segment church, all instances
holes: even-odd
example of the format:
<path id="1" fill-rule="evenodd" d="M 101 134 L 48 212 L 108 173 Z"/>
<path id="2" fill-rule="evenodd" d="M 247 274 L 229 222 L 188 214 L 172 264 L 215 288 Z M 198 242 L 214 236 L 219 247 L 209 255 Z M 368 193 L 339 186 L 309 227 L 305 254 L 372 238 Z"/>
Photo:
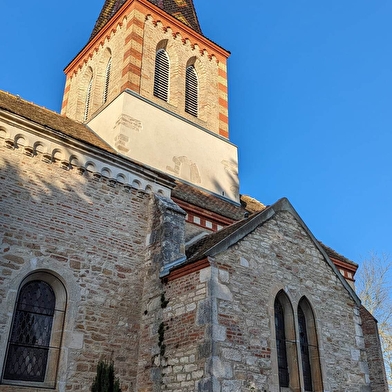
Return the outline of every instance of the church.
<path id="1" fill-rule="evenodd" d="M 89 391 L 100 359 L 112 361 L 123 392 L 246 392 L 384 392 L 388 390 L 376 320 L 362 305 L 353 287 L 357 265 L 316 239 L 286 197 L 268 206 L 239 192 L 237 147 L 230 141 L 227 81 L 227 63 L 230 53 L 203 35 L 192 0 L 105 0 L 88 42 L 65 68 L 66 80 L 60 115 L 0 90 L 0 392 Z"/>

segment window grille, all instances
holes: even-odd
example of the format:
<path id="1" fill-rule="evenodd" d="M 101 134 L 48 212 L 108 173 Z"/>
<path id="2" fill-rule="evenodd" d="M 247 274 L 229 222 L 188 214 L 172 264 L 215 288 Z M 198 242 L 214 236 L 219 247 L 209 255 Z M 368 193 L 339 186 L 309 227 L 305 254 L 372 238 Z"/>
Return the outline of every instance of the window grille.
<path id="1" fill-rule="evenodd" d="M 86 121 L 88 117 L 90 106 L 91 97 L 92 89 L 92 85 L 93 79 L 91 78 L 88 85 L 87 90 L 85 105 L 85 109 L 83 118 L 85 122 Z"/>
<path id="2" fill-rule="evenodd" d="M 103 97 L 103 103 L 106 103 L 107 101 L 109 88 L 109 84 L 111 71 L 111 67 L 112 59 L 110 58 L 107 64 L 105 72 L 104 90 Z"/>
<path id="3" fill-rule="evenodd" d="M 50 285 L 43 281 L 31 281 L 22 287 L 20 291 L 15 315 L 9 341 L 8 350 L 3 379 L 26 381 L 43 382 L 45 378 L 50 347 L 50 343 L 52 326 L 55 310 L 55 295 Z"/>
<path id="4" fill-rule="evenodd" d="M 289 374 L 287 357 L 286 338 L 285 328 L 284 311 L 281 302 L 276 298 L 274 306 L 275 318 L 276 340 L 278 362 L 279 384 L 281 388 L 289 388 Z"/>
<path id="5" fill-rule="evenodd" d="M 302 366 L 304 382 L 305 391 L 313 391 L 312 384 L 311 365 L 309 351 L 309 347 L 306 322 L 305 314 L 300 306 L 298 309 L 298 320 L 300 340 L 300 347 L 302 362 Z"/>
<path id="6" fill-rule="evenodd" d="M 155 96 L 167 102 L 169 93 L 169 57 L 164 49 L 159 49 L 156 54 L 155 66 L 154 83 L 154 96 Z"/>
<path id="7" fill-rule="evenodd" d="M 186 68 L 186 74 L 185 97 L 185 111 L 190 114 L 196 117 L 198 116 L 198 80 L 197 73 L 193 65 Z"/>

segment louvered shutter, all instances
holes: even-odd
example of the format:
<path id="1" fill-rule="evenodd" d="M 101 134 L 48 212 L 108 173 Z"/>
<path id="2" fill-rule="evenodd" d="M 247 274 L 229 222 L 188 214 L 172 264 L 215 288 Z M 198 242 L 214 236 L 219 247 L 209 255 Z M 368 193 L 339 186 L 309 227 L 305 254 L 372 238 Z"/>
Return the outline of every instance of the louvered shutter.
<path id="1" fill-rule="evenodd" d="M 186 75 L 185 98 L 185 111 L 190 114 L 196 117 L 198 116 L 198 79 L 196 71 L 193 65 L 186 68 Z"/>
<path id="2" fill-rule="evenodd" d="M 169 81 L 169 59 L 167 54 L 165 50 L 161 49 L 156 54 L 155 68 L 154 83 L 154 96 L 155 96 L 167 102 L 168 101 Z"/>
<path id="3" fill-rule="evenodd" d="M 85 122 L 87 120 L 89 113 L 91 97 L 92 89 L 92 85 L 93 79 L 91 78 L 88 85 L 86 94 L 85 109 L 83 118 Z"/>
<path id="4" fill-rule="evenodd" d="M 103 103 L 105 103 L 107 102 L 109 86 L 110 77 L 111 69 L 111 58 L 110 58 L 107 64 L 107 66 L 105 72 L 105 79 L 104 90 L 103 99 Z"/>

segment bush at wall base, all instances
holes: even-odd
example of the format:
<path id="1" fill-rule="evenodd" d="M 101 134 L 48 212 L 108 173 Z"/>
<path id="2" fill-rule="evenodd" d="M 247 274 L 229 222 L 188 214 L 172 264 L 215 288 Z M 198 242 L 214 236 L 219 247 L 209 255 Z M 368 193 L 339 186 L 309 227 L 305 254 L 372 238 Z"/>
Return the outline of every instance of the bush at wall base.
<path id="1" fill-rule="evenodd" d="M 115 378 L 115 375 L 113 362 L 108 362 L 100 360 L 97 366 L 97 373 L 94 380 L 91 388 L 91 392 L 121 392 L 119 380 Z"/>

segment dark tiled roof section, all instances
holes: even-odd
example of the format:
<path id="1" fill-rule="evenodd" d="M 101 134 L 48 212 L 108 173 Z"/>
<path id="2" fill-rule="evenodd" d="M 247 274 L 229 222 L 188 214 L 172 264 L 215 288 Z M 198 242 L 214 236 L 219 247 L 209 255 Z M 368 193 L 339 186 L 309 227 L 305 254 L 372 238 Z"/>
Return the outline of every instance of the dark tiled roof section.
<path id="1" fill-rule="evenodd" d="M 114 14 L 116 10 L 120 8 L 121 6 L 126 0 L 105 0 L 105 2 L 93 29 L 90 39 L 91 40 L 102 28 L 110 19 Z"/>
<path id="2" fill-rule="evenodd" d="M 24 100 L 18 97 L 0 90 L 0 109 L 7 111 L 55 131 L 59 132 L 65 136 L 71 137 L 102 149 L 115 154 L 117 152 L 112 148 L 90 129 L 85 125 L 74 121 L 57 113 Z"/>
<path id="3" fill-rule="evenodd" d="M 227 237 L 234 232 L 239 229 L 244 225 L 252 218 L 258 214 L 252 214 L 249 218 L 243 219 L 230 225 L 223 229 L 217 232 L 211 234 L 201 239 L 197 242 L 189 247 L 186 251 L 187 260 L 187 264 L 194 262 L 206 257 L 206 252 L 214 246 L 216 245 Z M 261 212 L 257 213 L 260 214 Z"/>
<path id="4" fill-rule="evenodd" d="M 248 212 L 243 206 L 237 205 L 212 194 L 190 185 L 181 182 L 177 180 L 176 185 L 172 192 L 172 196 L 176 198 L 202 208 L 234 220 L 241 220 Z"/>
<path id="5" fill-rule="evenodd" d="M 322 243 L 320 240 L 319 242 L 321 246 L 327 254 L 329 258 L 337 259 L 337 260 L 359 267 L 357 266 L 359 265 L 340 254 L 336 252 L 336 251 Z"/>
<path id="6" fill-rule="evenodd" d="M 166 12 L 190 27 L 194 30 L 201 34 L 201 30 L 195 9 L 193 2 L 193 0 L 148 0 L 153 4 L 161 8 Z M 127 0 L 106 0 L 92 32 L 90 40 L 96 35 L 118 10 Z"/>

